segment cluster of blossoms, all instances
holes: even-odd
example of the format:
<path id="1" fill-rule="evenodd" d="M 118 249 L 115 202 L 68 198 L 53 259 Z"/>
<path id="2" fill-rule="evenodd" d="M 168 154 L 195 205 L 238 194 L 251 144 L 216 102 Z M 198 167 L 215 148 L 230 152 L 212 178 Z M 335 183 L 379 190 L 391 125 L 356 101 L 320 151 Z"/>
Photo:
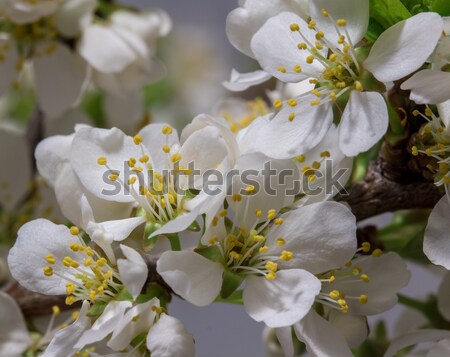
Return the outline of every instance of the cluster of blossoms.
<path id="1" fill-rule="evenodd" d="M 450 99 L 448 69 L 450 58 L 448 19 L 434 11 L 419 11 L 414 15 L 399 1 L 406 14 L 384 21 L 375 15 L 379 0 L 245 0 L 227 16 L 227 34 L 234 47 L 256 60 L 262 69 L 245 75 L 234 70 L 225 87 L 238 92 L 275 77 L 277 88 L 267 93 L 271 104 L 259 98 L 249 102 L 234 98 L 221 101 L 209 114 L 199 114 L 179 133 L 170 123 L 145 123 L 136 128 L 136 117 L 144 117 L 140 98 L 142 86 L 163 76 L 163 67 L 154 57 L 157 39 L 169 32 L 172 23 L 163 11 L 140 13 L 108 2 L 89 0 L 0 0 L 0 93 L 31 85 L 37 115 L 48 125 L 69 116 L 74 129 L 40 137 L 31 160 L 24 133 L 0 124 L 0 138 L 7 148 L 0 153 L 0 162 L 18 161 L 23 171 L 19 174 L 10 170 L 0 173 L 0 200 L 5 236 L 12 247 L 6 257 L 10 278 L 31 292 L 63 297 L 68 316 L 56 304 L 44 333 L 27 322 L 13 298 L 0 291 L 0 356 L 173 357 L 195 355 L 195 339 L 179 320 L 169 315 L 171 294 L 200 307 L 219 302 L 242 304 L 249 317 L 271 329 L 282 354 L 290 357 L 305 349 L 312 356 L 353 356 L 369 337 L 368 317 L 388 311 L 398 303 L 398 294 L 409 282 L 411 273 L 398 251 L 385 251 L 380 241 L 357 237 L 357 220 L 353 208 L 335 199 L 353 181 L 368 150 L 376 150 L 384 136 L 387 143 L 405 143 L 404 128 L 417 127 L 404 154 L 425 164 L 424 175 L 442 190 L 442 197 L 434 208 L 424 229 L 423 251 L 431 263 L 450 269 L 450 242 L 447 229 L 450 212 Z M 450 353 L 449 308 L 445 300 L 450 288 L 450 280 L 447 274 L 435 300 L 441 324 L 432 330 L 411 331 L 382 346 L 385 356 L 393 356 L 397 350 L 426 341 L 439 341 L 427 356 L 445 355 Z M 81 110 L 83 99 L 91 91 L 101 92 L 103 109 L 113 120 L 98 127 L 72 114 Z M 119 129 L 114 123 L 123 115 L 128 121 Z M 403 105 L 394 104 L 394 95 L 402 95 Z"/>

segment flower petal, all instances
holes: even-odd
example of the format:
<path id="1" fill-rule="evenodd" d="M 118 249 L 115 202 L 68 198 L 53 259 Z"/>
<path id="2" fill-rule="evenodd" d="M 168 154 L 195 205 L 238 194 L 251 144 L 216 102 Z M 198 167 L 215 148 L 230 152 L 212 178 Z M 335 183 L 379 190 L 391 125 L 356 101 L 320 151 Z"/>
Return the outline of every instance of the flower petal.
<path id="1" fill-rule="evenodd" d="M 83 333 L 88 329 L 91 323 L 91 319 L 88 315 L 88 312 L 90 305 L 88 301 L 84 301 L 80 311 L 77 320 L 67 327 L 62 329 L 57 332 L 48 346 L 42 355 L 39 356 L 44 357 L 48 357 L 68 355 L 69 356 L 73 354 L 79 350 L 74 346 Z"/>
<path id="2" fill-rule="evenodd" d="M 245 280 L 245 285 L 243 295 L 244 306 L 247 313 L 255 320 L 259 322 L 263 321 L 267 326 L 275 328 L 288 326 L 292 325 L 302 319 L 310 310 L 317 294 L 320 292 L 321 284 L 319 280 L 313 275 L 305 270 L 297 269 L 292 269 L 288 270 L 281 270 L 277 272 L 275 280 L 270 281 L 262 276 L 249 275 Z"/>
<path id="3" fill-rule="evenodd" d="M 267 124 L 260 127 L 255 133 L 257 140 L 254 145 L 259 151 L 272 158 L 279 159 L 288 159 L 304 153 L 316 146 L 324 137 L 332 124 L 333 116 L 332 106 L 328 104 L 323 104 L 318 107 L 314 107 L 310 105 L 313 96 L 307 96 L 297 100 L 297 105 L 293 108 L 287 105 L 275 115 L 275 117 Z M 291 113 L 296 114 L 293 122 L 288 119 Z M 279 145 L 282 141 L 283 145 Z"/>
<path id="4" fill-rule="evenodd" d="M 233 69 L 231 73 L 231 77 L 229 81 L 222 82 L 223 86 L 227 89 L 231 91 L 239 92 L 240 91 L 244 91 L 251 87 L 265 82 L 272 78 L 272 75 L 264 71 L 260 70 L 255 71 L 247 73 L 240 73 Z"/>
<path id="5" fill-rule="evenodd" d="M 415 74 L 401 85 L 401 89 L 406 90 L 411 90 L 410 99 L 419 104 L 437 104 L 450 99 L 450 73 L 436 70 L 423 70 Z"/>
<path id="6" fill-rule="evenodd" d="M 295 332 L 298 339 L 306 344 L 306 348 L 312 357 L 332 356 L 335 357 L 353 357 L 353 355 L 343 336 L 339 330 L 334 326 L 319 315 L 313 309 L 303 319 L 294 326 Z"/>
<path id="7" fill-rule="evenodd" d="M 381 34 L 373 46 L 368 57 L 364 63 L 364 67 L 371 72 L 380 82 L 391 82 L 402 78 L 420 68 L 432 53 L 435 48 L 443 30 L 443 21 L 441 16 L 436 13 L 420 13 L 406 20 L 399 22 L 391 27 Z"/>
<path id="8" fill-rule="evenodd" d="M 159 319 L 149 332 L 146 339 L 147 347 L 150 351 L 153 357 L 195 357 L 195 344 L 193 336 L 189 333 L 183 324 L 177 319 L 162 313 Z"/>
<path id="9" fill-rule="evenodd" d="M 387 107 L 382 95 L 376 92 L 359 92 L 354 89 L 351 93 L 350 98 L 346 106 L 339 125 L 339 134 L 340 148 L 345 155 L 350 156 L 355 156 L 370 149 L 380 140 L 387 130 L 389 121 Z"/>
<path id="10" fill-rule="evenodd" d="M 104 340 L 109 334 L 113 332 L 118 323 L 120 322 L 124 315 L 126 309 L 130 308 L 133 304 L 129 301 L 110 301 L 106 306 L 103 312 L 89 329 L 83 333 L 74 347 L 81 350 L 84 346 L 92 344 L 92 343 Z"/>
<path id="11" fill-rule="evenodd" d="M 342 312 L 337 310 L 331 309 L 328 317 L 328 321 L 335 326 L 338 330 L 343 335 L 347 342 L 350 347 L 354 347 L 358 346 L 365 341 L 369 333 L 369 328 L 367 318 L 363 316 L 352 315 L 347 313 Z"/>
<path id="12" fill-rule="evenodd" d="M 445 194 L 436 205 L 429 216 L 428 223 L 424 235 L 423 249 L 425 254 L 432 263 L 437 265 L 441 265 L 450 271 L 450 257 L 448 253 L 450 250 L 450 241 L 448 238 L 448 221 L 450 214 L 450 204 L 449 199 Z"/>
<path id="13" fill-rule="evenodd" d="M 157 270 L 164 280 L 175 292 L 188 301 L 197 306 L 205 306 L 214 301 L 220 291 L 222 283 L 222 276 L 224 269 L 222 265 L 211 261 L 194 252 L 173 252 L 169 251 L 162 254 L 157 264 Z"/>
<path id="14" fill-rule="evenodd" d="M 270 229 L 266 237 L 269 248 L 268 255 L 280 255 L 283 249 L 294 253 L 293 259 L 280 265 L 292 268 L 301 268 L 315 274 L 341 267 L 351 259 L 355 253 L 357 247 L 356 232 L 356 219 L 347 207 L 337 202 L 322 202 L 305 206 L 281 215 L 285 223 Z M 282 246 L 277 246 L 277 240 L 280 236 L 286 243 Z M 326 219 L 323 218 L 326 213 Z"/>
<path id="15" fill-rule="evenodd" d="M 87 66 L 85 62 L 77 53 L 70 50 L 66 45 L 59 44 L 53 52 L 44 54 L 33 61 L 36 80 L 36 87 L 38 100 L 41 107 L 44 112 L 51 117 L 55 117 L 60 115 L 66 110 L 75 105 L 82 93 L 87 77 Z M 51 47 L 47 43 L 47 50 L 42 44 L 41 51 L 50 51 Z"/>
<path id="16" fill-rule="evenodd" d="M 431 348 L 427 355 L 427 357 L 440 357 L 450 355 L 450 338 L 448 338 L 438 342 L 433 348 Z"/>
<path id="17" fill-rule="evenodd" d="M 62 260 L 67 256 L 77 261 L 83 261 L 85 257 L 82 253 L 74 252 L 69 248 L 71 243 L 80 243 L 79 238 L 72 235 L 67 227 L 63 225 L 56 225 L 49 221 L 44 219 L 38 219 L 27 223 L 19 229 L 17 239 L 8 256 L 8 264 L 11 271 L 11 275 L 24 287 L 32 291 L 48 295 L 64 295 L 66 292 L 66 280 L 54 274 L 48 277 L 44 275 L 43 268 L 49 265 L 45 258 L 51 253 L 55 258 L 56 262 L 52 267 L 54 272 L 64 275 L 76 274 L 76 270 L 72 268 L 67 268 L 62 264 Z"/>
<path id="18" fill-rule="evenodd" d="M 60 3 L 55 15 L 55 21 L 58 32 L 62 34 L 63 36 L 72 38 L 80 35 L 82 28 L 82 24 L 91 16 L 98 3 L 94 0 L 71 0 Z"/>
<path id="19" fill-rule="evenodd" d="M 298 24 L 303 35 L 311 44 L 316 42 L 315 36 L 316 32 L 308 28 L 308 24 L 301 18 L 293 13 L 287 12 L 283 12 L 269 19 L 258 31 L 253 37 L 251 43 L 251 47 L 254 54 L 263 69 L 268 73 L 284 82 L 299 82 L 309 77 L 318 77 L 323 67 L 318 61 L 308 64 L 306 58 L 311 54 L 307 51 L 299 50 L 298 43 L 304 41 L 299 33 L 290 29 L 291 24 Z M 293 69 L 298 65 L 303 69 L 301 70 L 309 74 L 298 73 Z"/>
<path id="20" fill-rule="evenodd" d="M 0 355 L 5 356 L 21 356 L 24 351 L 32 344 L 31 337 L 26 326 L 26 323 L 19 307 L 12 297 L 0 290 L 0 304 L 1 308 L 0 313 L 0 321 L 3 321 L 0 325 Z"/>
<path id="21" fill-rule="evenodd" d="M 134 299 L 138 297 L 142 290 L 145 284 L 147 277 L 148 273 L 148 269 L 147 265 L 142 257 L 138 252 L 131 248 L 121 244 L 120 247 L 126 259 L 118 259 L 117 263 L 120 276 L 126 288 L 130 292 Z"/>
<path id="22" fill-rule="evenodd" d="M 421 343 L 426 342 L 438 341 L 443 339 L 450 338 L 450 331 L 445 330 L 429 329 L 424 330 L 417 330 L 401 336 L 393 340 L 386 351 L 383 357 L 392 357 L 396 355 L 396 352 L 404 348 Z"/>
<path id="23" fill-rule="evenodd" d="M 345 19 L 347 23 L 344 29 L 339 27 L 339 30 L 346 35 L 346 30 L 350 37 L 351 43 L 355 46 L 362 40 L 367 30 L 369 22 L 369 0 L 340 0 L 336 1 L 324 0 L 315 0 L 309 2 L 309 9 L 311 17 L 317 24 L 317 28 L 325 34 L 325 38 L 330 41 L 338 47 L 340 47 L 338 43 L 339 34 L 336 30 L 337 24 L 333 22 L 339 19 Z M 325 17 L 322 13 L 322 9 L 325 9 L 331 16 Z"/>
<path id="24" fill-rule="evenodd" d="M 450 272 L 447 272 L 444 277 L 439 287 L 437 294 L 437 299 L 439 312 L 448 320 L 450 321 L 450 305 L 448 301 L 448 296 L 450 296 Z"/>
<path id="25" fill-rule="evenodd" d="M 273 0 L 246 0 L 241 7 L 237 8 L 229 13 L 226 22 L 226 31 L 228 38 L 232 45 L 240 51 L 249 56 L 254 57 L 250 44 L 252 37 L 263 25 L 269 18 L 276 15 L 281 12 L 288 11 L 301 15 L 305 20 L 308 16 L 305 1 Z"/>

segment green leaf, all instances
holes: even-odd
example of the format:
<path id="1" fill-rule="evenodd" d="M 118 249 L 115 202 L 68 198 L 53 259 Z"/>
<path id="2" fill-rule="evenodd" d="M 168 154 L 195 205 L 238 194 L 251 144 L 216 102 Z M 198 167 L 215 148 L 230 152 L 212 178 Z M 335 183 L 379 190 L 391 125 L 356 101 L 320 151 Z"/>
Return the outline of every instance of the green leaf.
<path id="1" fill-rule="evenodd" d="M 224 299 L 226 299 L 231 296 L 231 294 L 237 290 L 243 282 L 244 278 L 242 275 L 238 274 L 227 269 L 226 269 L 223 274 L 223 280 L 222 287 L 220 292 L 220 296 Z"/>
<path id="2" fill-rule="evenodd" d="M 410 17 L 411 17 L 411 13 L 407 9 L 400 0 L 370 0 L 370 17 L 374 19 L 378 24 L 382 26 L 385 30 L 397 23 Z"/>
<path id="3" fill-rule="evenodd" d="M 215 262 L 219 262 L 223 260 L 222 254 L 218 246 L 208 246 L 208 247 L 204 247 L 196 248 L 194 251 L 199 254 L 208 259 Z"/>
<path id="4" fill-rule="evenodd" d="M 448 0 L 433 0 L 430 6 L 430 11 L 436 12 L 440 14 L 442 16 L 450 16 L 450 4 Z"/>

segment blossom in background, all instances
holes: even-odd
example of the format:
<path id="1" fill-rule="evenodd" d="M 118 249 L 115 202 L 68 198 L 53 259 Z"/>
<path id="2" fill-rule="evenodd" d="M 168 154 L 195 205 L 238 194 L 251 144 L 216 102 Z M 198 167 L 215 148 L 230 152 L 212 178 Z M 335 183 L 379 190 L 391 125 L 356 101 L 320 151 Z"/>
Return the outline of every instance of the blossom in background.
<path id="1" fill-rule="evenodd" d="M 348 156 L 354 156 L 372 147 L 386 132 L 388 125 L 388 113 L 383 96 L 379 93 L 372 76 L 382 83 L 390 82 L 404 77 L 420 67 L 433 51 L 442 33 L 443 25 L 442 18 L 436 13 L 422 13 L 396 24 L 384 32 L 374 44 L 367 58 L 361 58 L 361 53 L 356 46 L 366 33 L 369 17 L 369 1 L 348 1 L 338 2 L 325 1 L 311 1 L 309 10 L 312 20 L 308 23 L 293 12 L 283 12 L 269 19 L 252 37 L 251 48 L 256 58 L 266 72 L 284 82 L 298 82 L 310 79 L 317 87 L 310 92 L 284 101 L 278 100 L 273 103 L 279 111 L 273 120 L 261 133 L 264 144 L 259 149 L 268 156 L 280 158 L 292 157 L 315 146 L 324 136 L 333 119 L 333 104 L 349 100 L 343 111 L 339 131 L 340 148 Z M 280 139 L 284 143 L 282 152 L 276 144 Z M 272 47 L 277 43 L 277 51 Z"/>

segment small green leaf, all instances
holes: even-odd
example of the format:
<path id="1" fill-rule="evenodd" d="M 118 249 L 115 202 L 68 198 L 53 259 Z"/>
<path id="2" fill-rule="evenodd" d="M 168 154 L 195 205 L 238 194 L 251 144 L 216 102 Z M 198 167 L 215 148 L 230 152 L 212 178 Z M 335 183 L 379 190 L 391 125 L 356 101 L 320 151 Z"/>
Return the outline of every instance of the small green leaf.
<path id="1" fill-rule="evenodd" d="M 397 23 L 410 17 L 411 17 L 411 13 L 407 9 L 400 0 L 370 0 L 370 17 L 374 19 L 378 24 L 382 26 L 385 30 Z"/>
<path id="2" fill-rule="evenodd" d="M 227 269 L 227 270 L 224 271 L 223 278 L 222 289 L 221 287 L 220 295 L 223 299 L 227 299 L 234 292 L 239 288 L 245 278 L 242 275 L 238 274 Z"/>
<path id="3" fill-rule="evenodd" d="M 219 262 L 223 260 L 222 254 L 218 246 L 208 246 L 208 247 L 204 247 L 196 248 L 194 251 L 199 254 L 208 259 L 215 262 Z"/>

